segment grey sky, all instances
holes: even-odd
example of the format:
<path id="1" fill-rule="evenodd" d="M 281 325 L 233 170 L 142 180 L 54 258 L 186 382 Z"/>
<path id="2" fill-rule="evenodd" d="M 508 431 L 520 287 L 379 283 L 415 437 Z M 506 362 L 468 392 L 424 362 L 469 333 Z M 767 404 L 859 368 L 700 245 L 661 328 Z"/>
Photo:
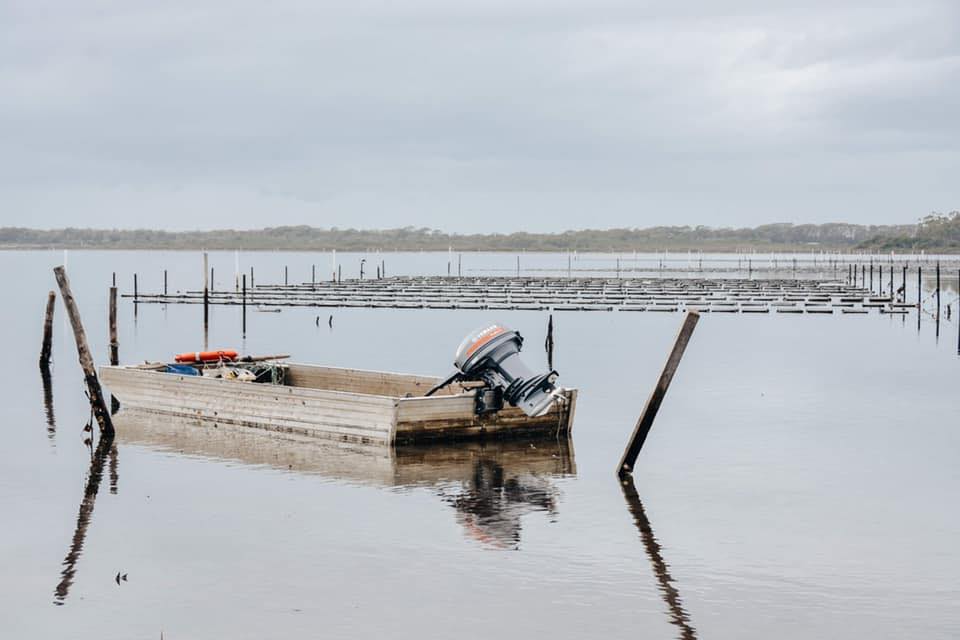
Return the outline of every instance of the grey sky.
<path id="1" fill-rule="evenodd" d="M 305 224 L 346 227 L 429 226 L 452 231 L 550 230 L 664 224 L 751 225 L 775 221 L 911 222 L 928 211 L 960 209 L 960 4 L 956 0 L 854 1 L 699 0 L 679 2 L 527 0 L 189 2 L 0 0 L 0 225 L 201 228 Z"/>

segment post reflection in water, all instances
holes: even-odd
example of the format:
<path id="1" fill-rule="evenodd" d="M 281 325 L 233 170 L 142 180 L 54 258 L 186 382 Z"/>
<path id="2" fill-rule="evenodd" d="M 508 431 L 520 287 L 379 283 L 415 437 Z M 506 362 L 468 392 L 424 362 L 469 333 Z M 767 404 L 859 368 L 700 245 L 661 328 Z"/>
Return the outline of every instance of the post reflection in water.
<path id="1" fill-rule="evenodd" d="M 669 568 L 662 555 L 660 545 L 655 536 L 633 481 L 632 477 L 627 476 L 619 481 L 629 510 L 643 542 L 647 554 L 651 562 L 654 573 L 659 583 L 659 589 L 669 610 L 671 623 L 679 628 L 679 637 L 685 640 L 694 640 L 697 636 L 695 628 L 691 624 L 688 613 L 684 610 L 680 595 L 675 585 L 675 581 L 669 572 Z"/>
<path id="2" fill-rule="evenodd" d="M 43 399 L 47 430 L 48 439 L 53 443 L 56 433 L 56 428 L 54 412 L 54 405 L 52 383 L 52 377 L 50 369 L 44 365 L 40 367 L 43 392 Z"/>
<path id="3" fill-rule="evenodd" d="M 572 447 L 566 439 L 502 440 L 479 442 L 440 443 L 390 448 L 335 443 L 313 437 L 271 432 L 240 426 L 212 423 L 166 416 L 161 419 L 147 414 L 121 410 L 114 418 L 121 441 L 174 453 L 223 460 L 238 461 L 251 466 L 264 466 L 305 474 L 314 474 L 344 482 L 403 489 L 426 488 L 437 494 L 444 503 L 452 507 L 467 536 L 492 548 L 515 549 L 519 547 L 522 515 L 543 511 L 551 520 L 556 515 L 559 492 L 555 480 L 576 474 Z"/>
<path id="4" fill-rule="evenodd" d="M 96 499 L 103 476 L 104 467 L 108 457 L 112 460 L 116 459 L 116 449 L 113 436 L 101 436 L 97 447 L 93 452 L 83 496 L 78 512 L 75 530 L 70 547 L 63 561 L 63 568 L 60 581 L 55 588 L 54 603 L 58 605 L 64 604 L 76 575 L 77 563 L 81 556 L 88 528 L 90 524 Z M 115 466 L 111 463 L 111 484 L 116 485 L 113 477 L 116 472 Z"/>

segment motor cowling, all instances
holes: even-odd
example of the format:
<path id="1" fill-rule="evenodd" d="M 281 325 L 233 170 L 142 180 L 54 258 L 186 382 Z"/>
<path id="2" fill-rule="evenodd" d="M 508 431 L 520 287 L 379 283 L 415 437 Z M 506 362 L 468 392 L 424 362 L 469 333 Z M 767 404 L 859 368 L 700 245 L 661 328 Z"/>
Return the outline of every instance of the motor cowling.
<path id="1" fill-rule="evenodd" d="M 499 394 L 510 404 L 523 410 L 526 415 L 533 417 L 543 415 L 561 395 L 555 384 L 559 374 L 554 370 L 537 375 L 521 361 L 519 355 L 524 340 L 518 332 L 497 324 L 493 324 L 470 333 L 463 341 L 457 350 L 454 363 L 462 379 L 483 380 L 495 397 Z"/>

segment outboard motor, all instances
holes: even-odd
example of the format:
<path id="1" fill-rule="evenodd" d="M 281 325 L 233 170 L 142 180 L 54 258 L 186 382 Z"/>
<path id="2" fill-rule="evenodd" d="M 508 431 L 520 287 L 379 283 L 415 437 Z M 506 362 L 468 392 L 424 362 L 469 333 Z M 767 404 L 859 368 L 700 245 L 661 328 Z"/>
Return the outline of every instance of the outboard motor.
<path id="1" fill-rule="evenodd" d="M 519 358 L 523 340 L 519 333 L 500 325 L 494 324 L 470 333 L 459 346 L 455 358 L 456 371 L 425 395 L 429 395 L 453 382 L 468 380 L 485 382 L 485 387 L 477 392 L 477 414 L 500 410 L 505 399 L 510 405 L 521 408 L 527 416 L 535 417 L 545 414 L 555 401 L 564 399 L 562 393 L 555 385 L 558 375 L 554 370 L 541 374 L 534 374 Z"/>

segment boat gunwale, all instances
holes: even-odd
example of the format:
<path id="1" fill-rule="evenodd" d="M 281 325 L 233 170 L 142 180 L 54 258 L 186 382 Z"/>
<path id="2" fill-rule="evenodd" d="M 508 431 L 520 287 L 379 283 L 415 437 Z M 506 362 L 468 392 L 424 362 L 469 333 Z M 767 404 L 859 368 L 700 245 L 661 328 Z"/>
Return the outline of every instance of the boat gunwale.
<path id="1" fill-rule="evenodd" d="M 309 396 L 319 394 L 318 398 L 325 396 L 380 399 L 395 403 L 400 400 L 423 399 L 430 399 L 434 400 L 446 398 L 471 397 L 475 394 L 475 390 L 464 390 L 457 394 L 449 394 L 433 396 L 406 396 L 389 395 L 308 387 L 292 385 L 280 385 L 257 383 L 248 383 L 258 389 L 275 388 L 285 389 L 292 395 L 303 393 Z M 200 384 L 222 384 L 233 385 L 239 381 L 208 377 L 200 375 L 195 376 L 144 368 L 140 365 L 101 365 L 100 370 L 120 371 L 138 374 L 152 374 L 177 376 L 181 382 L 191 383 L 197 381 L 204 381 Z M 288 363 L 299 367 L 302 366 L 311 368 L 338 371 L 357 371 L 364 373 L 384 374 L 388 376 L 407 376 L 411 377 L 441 379 L 430 376 L 422 376 L 414 374 L 403 374 L 374 370 L 366 370 L 299 363 Z"/>

